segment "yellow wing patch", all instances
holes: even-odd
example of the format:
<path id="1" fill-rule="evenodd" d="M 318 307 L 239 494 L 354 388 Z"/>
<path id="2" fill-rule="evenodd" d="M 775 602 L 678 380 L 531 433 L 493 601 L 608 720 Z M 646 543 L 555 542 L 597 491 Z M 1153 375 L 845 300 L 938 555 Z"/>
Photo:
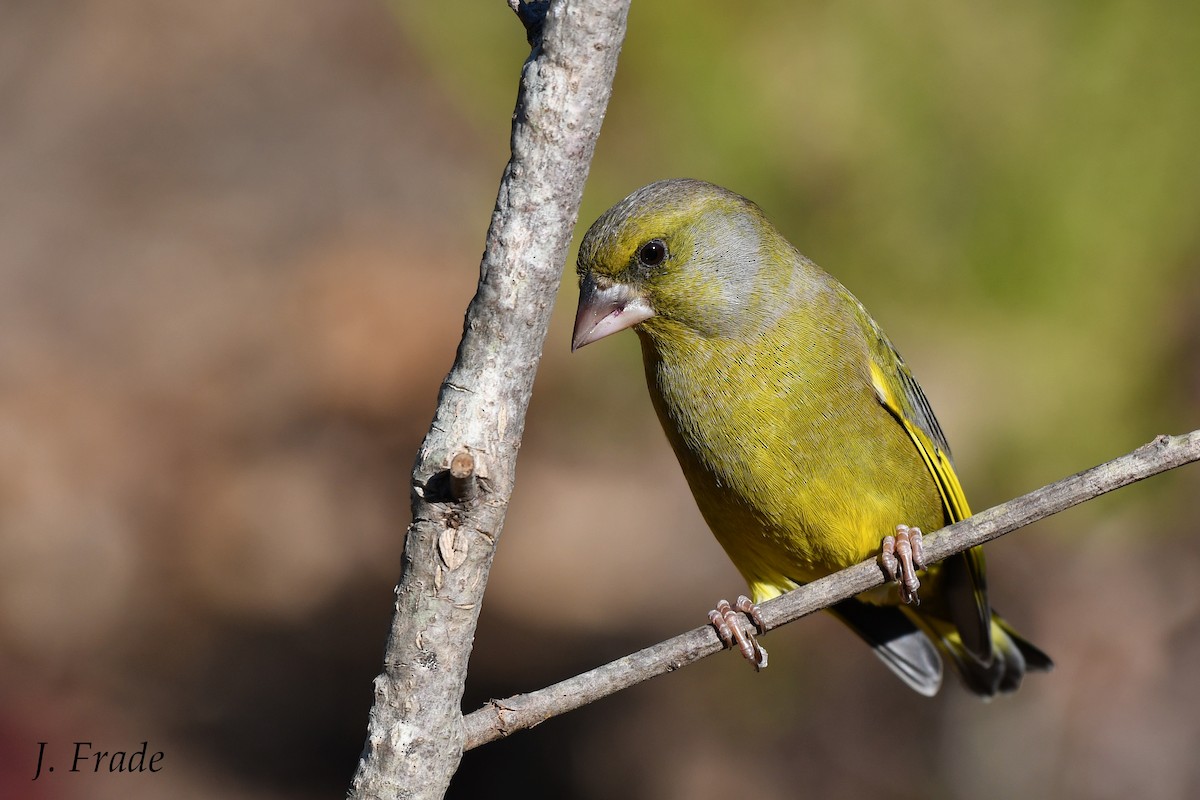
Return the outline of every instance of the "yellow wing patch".
<path id="1" fill-rule="evenodd" d="M 893 350 L 895 374 L 887 376 L 874 358 L 870 363 L 871 380 L 879 401 L 900 424 L 913 442 L 935 483 L 942 501 L 947 525 L 972 515 L 953 466 L 945 439 L 922 391 L 905 364 Z M 981 548 L 975 546 L 961 554 L 967 585 L 963 587 L 968 593 L 961 605 L 950 603 L 963 644 L 985 662 L 991 662 L 993 645 L 990 629 L 991 612 L 987 598 L 984 555 Z"/>
<path id="2" fill-rule="evenodd" d="M 947 452 L 934 441 L 929 433 L 916 424 L 913 419 L 912 402 L 906 402 L 896 395 L 880 367 L 873 360 L 870 364 L 872 384 L 881 403 L 897 420 L 911 439 L 936 484 L 946 512 L 947 524 L 967 518 L 971 513 L 962 488 Z M 902 363 L 898 365 L 903 377 L 907 377 L 912 381 L 906 367 Z"/>

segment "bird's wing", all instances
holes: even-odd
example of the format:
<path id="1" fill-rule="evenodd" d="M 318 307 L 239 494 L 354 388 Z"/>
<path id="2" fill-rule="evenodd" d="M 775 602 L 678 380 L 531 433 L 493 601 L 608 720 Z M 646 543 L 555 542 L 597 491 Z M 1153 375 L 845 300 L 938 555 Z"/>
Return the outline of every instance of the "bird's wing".
<path id="1" fill-rule="evenodd" d="M 877 398 L 908 434 L 934 480 L 942 500 L 947 525 L 968 518 L 971 513 L 953 465 L 949 446 L 924 393 L 902 358 L 864 309 L 863 315 L 869 322 L 867 329 L 872 333 L 870 374 Z M 987 595 L 985 564 L 982 549 L 977 547 L 946 560 L 941 575 L 951 615 L 966 648 L 987 663 L 992 659 L 991 613 Z"/>
<path id="2" fill-rule="evenodd" d="M 972 515 L 955 471 L 948 443 L 922 389 L 901 357 L 886 338 L 879 332 L 880 339 L 872 354 L 871 375 L 874 390 L 879 401 L 902 426 L 913 442 L 936 484 L 943 503 L 947 525 Z"/>

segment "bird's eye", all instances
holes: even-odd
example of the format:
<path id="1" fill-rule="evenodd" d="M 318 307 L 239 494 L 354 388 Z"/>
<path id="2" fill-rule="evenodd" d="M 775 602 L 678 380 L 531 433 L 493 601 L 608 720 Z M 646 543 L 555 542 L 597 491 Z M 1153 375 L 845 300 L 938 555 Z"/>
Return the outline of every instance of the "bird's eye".
<path id="1" fill-rule="evenodd" d="M 660 265 L 665 259 L 667 255 L 667 249 L 665 243 L 660 239 L 654 239 L 645 243 L 638 249 L 637 254 L 638 261 L 644 266 L 653 267 Z"/>

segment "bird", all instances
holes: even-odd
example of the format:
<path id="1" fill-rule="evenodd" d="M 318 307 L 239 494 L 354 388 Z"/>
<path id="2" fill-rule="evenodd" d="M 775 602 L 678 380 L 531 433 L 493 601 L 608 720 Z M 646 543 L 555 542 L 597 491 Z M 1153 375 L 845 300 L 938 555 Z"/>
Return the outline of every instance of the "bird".
<path id="1" fill-rule="evenodd" d="M 1017 690 L 1027 671 L 1050 671 L 1053 661 L 991 609 L 984 554 L 978 546 L 933 565 L 924 564 L 921 536 L 971 515 L 944 434 L 921 387 L 894 346 L 858 300 L 842 284 L 799 252 L 751 200 L 709 182 L 681 178 L 657 181 L 634 191 L 598 218 L 583 237 L 578 252 L 579 299 L 572 341 L 572 351 L 629 328 L 639 336 L 650 399 L 705 522 L 749 586 L 750 596 L 718 603 L 708 617 L 726 646 L 737 646 L 756 669 L 766 665 L 766 653 L 752 633 L 743 633 L 735 615 L 744 613 L 764 632 L 758 604 L 861 561 L 876 557 L 889 580 L 881 586 L 831 606 L 830 612 L 858 634 L 907 686 L 926 697 L 938 693 L 947 659 L 968 691 L 985 698 Z"/>

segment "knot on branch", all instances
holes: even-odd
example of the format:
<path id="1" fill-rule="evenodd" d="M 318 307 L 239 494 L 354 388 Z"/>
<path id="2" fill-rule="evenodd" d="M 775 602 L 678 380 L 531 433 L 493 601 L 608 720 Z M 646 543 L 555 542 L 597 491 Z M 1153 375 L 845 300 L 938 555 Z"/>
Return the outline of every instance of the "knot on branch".
<path id="1" fill-rule="evenodd" d="M 461 450 L 452 458 L 448 469 L 441 470 L 430 476 L 424 485 L 417 487 L 418 494 L 430 503 L 449 503 L 464 507 L 473 506 L 488 489 L 487 474 L 482 463 L 466 450 Z"/>
<path id="2" fill-rule="evenodd" d="M 469 503 L 474 500 L 478 493 L 479 488 L 475 470 L 475 461 L 473 455 L 463 450 L 454 456 L 449 467 L 449 488 L 451 497 L 458 503 L 463 504 Z"/>

